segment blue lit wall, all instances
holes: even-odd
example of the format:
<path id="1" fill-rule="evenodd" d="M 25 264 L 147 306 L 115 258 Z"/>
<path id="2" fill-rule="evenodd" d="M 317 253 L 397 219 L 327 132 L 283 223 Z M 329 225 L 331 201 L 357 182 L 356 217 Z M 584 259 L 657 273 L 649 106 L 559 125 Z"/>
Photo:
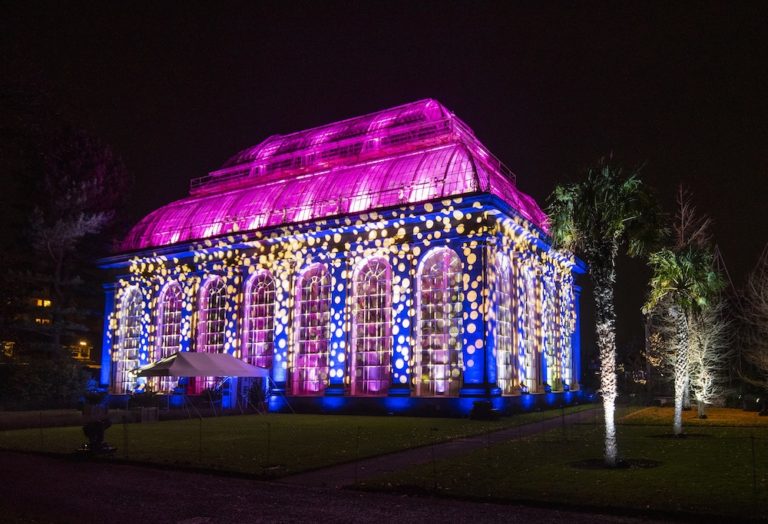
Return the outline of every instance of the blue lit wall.
<path id="1" fill-rule="evenodd" d="M 544 393 L 543 384 L 534 385 L 535 395 L 502 396 L 498 384 L 493 265 L 498 253 L 532 264 L 542 276 L 558 271 L 563 285 L 572 286 L 572 272 L 584 272 L 584 266 L 568 255 L 551 251 L 548 237 L 517 214 L 509 205 L 493 195 L 481 194 L 342 217 L 264 231 L 233 234 L 221 238 L 104 260 L 102 267 L 114 275 L 113 285 L 105 287 L 106 297 L 102 383 L 111 381 L 111 354 L 119 359 L 120 293 L 130 286 L 139 286 L 144 297 L 145 312 L 137 366 L 150 363 L 156 332 L 156 304 L 161 289 L 169 280 L 179 281 L 184 293 L 182 351 L 196 351 L 198 289 L 210 274 L 224 278 L 229 290 L 226 320 L 226 352 L 241 357 L 243 338 L 243 285 L 255 268 L 269 269 L 277 280 L 273 367 L 271 371 L 276 390 L 269 404 L 275 409 L 285 408 L 284 392 L 289 392 L 289 363 L 295 344 L 292 329 L 296 275 L 311 262 L 323 261 L 332 276 L 329 375 L 323 397 L 287 400 L 321 411 L 347 410 L 354 405 L 380 406 L 381 412 L 404 412 L 444 403 L 446 411 L 467 413 L 478 398 L 488 398 L 504 409 L 530 410 L 579 398 L 577 392 Z M 414 358 L 419 318 L 416 303 L 419 262 L 434 248 L 449 247 L 459 256 L 463 273 L 461 306 L 463 319 L 459 397 L 446 400 L 414 397 Z M 386 258 L 392 270 L 392 324 L 391 383 L 386 397 L 356 399 L 350 396 L 350 277 L 355 263 L 371 255 Z M 541 305 L 524 310 L 524 315 L 537 315 L 535 321 L 515 316 L 517 352 L 525 341 L 535 338 L 536 362 L 526 364 L 521 354 L 517 374 L 519 381 L 534 370 L 522 369 L 527 365 L 539 365 L 538 375 L 547 378 L 547 351 L 554 356 L 557 337 L 547 332 Z M 580 372 L 579 288 L 574 287 L 572 304 L 563 309 L 574 332 L 565 338 L 571 346 L 557 351 L 571 351 L 572 373 L 570 389 L 577 389 Z M 545 297 L 553 288 L 535 280 L 538 296 Z M 524 290 L 518 286 L 516 300 L 528 300 Z M 144 386 L 137 381 L 137 392 Z"/>

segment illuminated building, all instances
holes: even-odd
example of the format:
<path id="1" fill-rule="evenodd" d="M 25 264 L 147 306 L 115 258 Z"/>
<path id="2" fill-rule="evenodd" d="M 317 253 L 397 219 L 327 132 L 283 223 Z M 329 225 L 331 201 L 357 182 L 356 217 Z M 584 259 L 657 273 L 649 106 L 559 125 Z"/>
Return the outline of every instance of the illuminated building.
<path id="1" fill-rule="evenodd" d="M 528 394 L 579 389 L 578 300 L 572 274 L 585 270 L 572 256 L 550 249 L 546 216 L 532 198 L 517 190 L 514 176 L 477 139 L 465 124 L 435 100 L 425 100 L 284 136 L 276 135 L 235 155 L 220 169 L 191 182 L 190 196 L 152 212 L 130 231 L 119 254 L 101 262 L 114 278 L 107 287 L 102 377 L 116 395 L 146 388 L 167 392 L 177 384 L 173 381 L 137 382 L 130 370 L 178 351 L 226 352 L 272 371 L 273 383 L 299 408 L 395 412 L 440 410 L 445 413 L 466 412 L 477 399 L 493 399 L 496 406 L 505 409 L 545 401 Z M 211 379 L 197 378 L 187 387 L 196 393 L 212 385 Z"/>

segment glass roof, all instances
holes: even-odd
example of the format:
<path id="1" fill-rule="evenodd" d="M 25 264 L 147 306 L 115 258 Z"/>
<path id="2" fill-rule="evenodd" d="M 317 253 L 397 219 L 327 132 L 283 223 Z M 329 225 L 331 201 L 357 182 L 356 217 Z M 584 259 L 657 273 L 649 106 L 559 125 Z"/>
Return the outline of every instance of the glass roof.
<path id="1" fill-rule="evenodd" d="M 398 205 L 416 203 L 474 192 L 487 192 L 499 196 L 537 226 L 546 230 L 546 216 L 532 198 L 516 190 L 513 175 L 477 141 L 470 129 L 438 102 L 430 99 L 292 134 L 272 137 L 235 155 L 222 168 L 201 179 L 193 180 L 190 197 L 168 204 L 149 214 L 132 229 L 122 245 L 124 250 L 142 249 L 207 238 L 238 231 L 245 231 Z"/>

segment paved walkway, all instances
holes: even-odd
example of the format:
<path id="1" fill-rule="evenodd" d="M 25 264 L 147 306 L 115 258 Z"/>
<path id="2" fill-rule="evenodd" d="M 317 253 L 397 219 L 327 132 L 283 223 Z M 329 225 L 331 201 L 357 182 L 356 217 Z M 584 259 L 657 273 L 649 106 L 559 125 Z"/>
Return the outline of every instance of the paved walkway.
<path id="1" fill-rule="evenodd" d="M 402 451 L 294 475 L 283 478 L 278 482 L 298 485 L 333 488 L 340 488 L 413 466 L 460 455 L 486 446 L 529 436 L 549 430 L 570 426 L 576 423 L 593 422 L 595 418 L 595 408 L 567 415 L 471 437 L 465 437 L 429 446 Z"/>

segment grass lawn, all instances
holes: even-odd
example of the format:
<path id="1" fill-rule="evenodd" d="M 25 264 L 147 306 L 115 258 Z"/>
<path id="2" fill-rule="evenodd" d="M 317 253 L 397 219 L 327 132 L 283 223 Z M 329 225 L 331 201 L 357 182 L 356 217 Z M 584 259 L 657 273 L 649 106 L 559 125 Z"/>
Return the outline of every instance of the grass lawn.
<path id="1" fill-rule="evenodd" d="M 416 467 L 361 485 L 364 489 L 402 492 L 433 493 L 441 495 L 509 501 L 533 501 L 544 504 L 558 503 L 572 505 L 674 512 L 679 511 L 701 513 L 710 518 L 714 515 L 768 519 L 768 426 L 754 428 L 738 427 L 692 427 L 686 439 L 670 438 L 671 421 L 669 430 L 656 426 L 622 425 L 618 427 L 620 457 L 659 462 L 655 467 L 634 467 L 627 469 L 577 468 L 574 463 L 602 457 L 602 426 L 593 424 L 572 426 L 564 432 L 556 430 L 518 441 L 512 441 L 475 451 L 462 457 Z M 754 436 L 755 491 L 753 487 L 752 436 Z"/>
<path id="2" fill-rule="evenodd" d="M 465 419 L 315 415 L 265 415 L 235 416 L 139 424 L 113 425 L 106 433 L 106 440 L 118 448 L 115 458 L 163 464 L 216 469 L 267 477 L 279 476 L 465 436 L 472 435 L 560 416 L 560 409 L 514 416 L 486 422 Z M 7 431 L 0 431 L 0 448 L 70 454 L 86 440 L 80 427 L 64 427 Z M 566 413 L 589 409 L 590 405 L 566 408 Z"/>
<path id="3" fill-rule="evenodd" d="M 682 412 L 684 432 L 686 426 L 706 427 L 717 426 L 743 426 L 768 428 L 768 416 L 759 416 L 758 412 L 749 412 L 737 409 L 710 407 L 706 409 L 707 419 L 699 419 L 695 407 L 691 410 Z M 626 424 L 653 425 L 668 425 L 672 428 L 673 414 L 673 407 L 649 407 L 635 411 L 623 417 L 619 422 Z"/>

